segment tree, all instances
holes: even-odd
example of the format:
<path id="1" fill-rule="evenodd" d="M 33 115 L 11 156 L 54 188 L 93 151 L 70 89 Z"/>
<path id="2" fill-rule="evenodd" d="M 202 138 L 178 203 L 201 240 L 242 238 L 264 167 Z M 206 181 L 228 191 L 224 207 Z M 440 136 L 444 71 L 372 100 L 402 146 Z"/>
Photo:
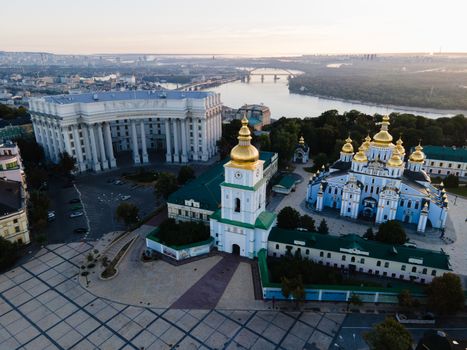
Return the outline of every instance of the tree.
<path id="1" fill-rule="evenodd" d="M 374 240 L 375 238 L 375 236 L 371 227 L 369 227 L 363 236 L 363 238 L 367 239 L 368 240 Z"/>
<path id="2" fill-rule="evenodd" d="M 76 163 L 76 159 L 70 156 L 67 152 L 64 152 L 59 154 L 59 167 L 61 171 L 65 176 L 70 175 L 71 172 L 75 169 Z"/>
<path id="3" fill-rule="evenodd" d="M 375 237 L 377 241 L 390 244 L 402 245 L 407 241 L 407 237 L 404 229 L 398 221 L 394 220 L 390 220 L 381 224 Z"/>
<path id="4" fill-rule="evenodd" d="M 47 197 L 46 193 L 41 191 L 36 190 L 30 192 L 29 201 L 29 209 L 28 214 L 31 225 L 36 231 L 42 231 L 47 225 L 48 211 L 50 203 L 50 199 Z"/>
<path id="5" fill-rule="evenodd" d="M 326 166 L 329 162 L 328 156 L 324 153 L 320 153 L 313 159 L 314 165 L 314 169 L 316 170 L 320 170 L 320 172 L 323 165 Z"/>
<path id="6" fill-rule="evenodd" d="M 132 203 L 127 202 L 123 202 L 121 203 L 120 203 L 116 210 L 116 216 L 119 221 L 122 221 L 128 226 L 137 222 L 138 220 L 138 215 L 139 209 Z"/>
<path id="7" fill-rule="evenodd" d="M 291 295 L 296 302 L 296 306 L 298 307 L 299 303 L 305 299 L 305 289 L 301 274 L 296 277 L 291 278 L 281 277 L 281 290 L 284 297 L 288 299 Z"/>
<path id="8" fill-rule="evenodd" d="M 405 329 L 406 328 L 393 318 L 388 317 L 383 322 L 376 325 L 371 332 L 365 333 L 363 337 L 372 350 L 406 350 L 411 348 L 412 342 L 411 334 Z"/>
<path id="9" fill-rule="evenodd" d="M 314 232 L 316 231 L 315 222 L 315 220 L 311 217 L 310 216 L 305 214 L 306 215 L 301 216 L 300 221 L 300 227 L 304 228 L 309 231 Z"/>
<path id="10" fill-rule="evenodd" d="M 411 294 L 409 290 L 403 290 L 399 293 L 398 298 L 398 303 L 399 307 L 403 310 L 409 310 L 414 307 L 419 305 L 418 304 L 418 300 L 412 298 Z"/>
<path id="11" fill-rule="evenodd" d="M 188 166 L 182 166 L 179 171 L 177 179 L 178 183 L 181 185 L 185 184 L 188 180 L 195 178 L 195 173 L 192 167 Z"/>
<path id="12" fill-rule="evenodd" d="M 178 186 L 177 185 L 177 179 L 174 174 L 163 172 L 161 172 L 155 184 L 155 191 L 166 199 L 168 198 L 170 194 L 177 190 Z"/>
<path id="13" fill-rule="evenodd" d="M 356 306 L 360 306 L 364 304 L 363 303 L 360 297 L 356 294 L 351 294 L 347 301 L 347 310 L 348 312 L 351 304 Z"/>
<path id="14" fill-rule="evenodd" d="M 329 229 L 326 220 L 323 218 L 320 223 L 318 227 L 318 233 L 323 234 L 327 234 L 329 233 Z"/>
<path id="15" fill-rule="evenodd" d="M 459 187 L 459 177 L 452 174 L 450 174 L 444 179 L 444 183 L 445 187 L 450 188 L 455 188 Z"/>
<path id="16" fill-rule="evenodd" d="M 442 314 L 450 314 L 462 309 L 464 305 L 465 298 L 461 283 L 460 277 L 452 273 L 445 273 L 443 276 L 435 277 L 428 286 L 427 291 L 428 298 L 427 303 L 430 308 L 436 312 Z"/>
<path id="17" fill-rule="evenodd" d="M 18 257 L 18 245 L 7 240 L 2 237 L 0 237 L 0 271 L 4 270 L 13 265 L 14 263 Z"/>
<path id="18" fill-rule="evenodd" d="M 300 222 L 300 215 L 298 211 L 291 207 L 284 207 L 279 213 L 277 216 L 277 225 L 279 228 L 288 229 L 295 229 L 298 225 Z"/>

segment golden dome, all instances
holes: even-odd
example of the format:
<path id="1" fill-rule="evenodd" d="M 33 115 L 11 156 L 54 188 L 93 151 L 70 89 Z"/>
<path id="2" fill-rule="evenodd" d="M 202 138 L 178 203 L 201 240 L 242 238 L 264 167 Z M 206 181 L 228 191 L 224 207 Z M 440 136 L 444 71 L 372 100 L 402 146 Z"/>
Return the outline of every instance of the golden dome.
<path id="1" fill-rule="evenodd" d="M 352 144 L 352 140 L 349 136 L 345 141 L 345 143 L 340 151 L 347 154 L 351 154 L 354 153 L 354 149 Z"/>
<path id="2" fill-rule="evenodd" d="M 381 128 L 380 130 L 373 138 L 374 143 L 379 146 L 387 146 L 391 143 L 393 139 L 392 135 L 388 132 L 388 126 L 390 125 L 388 116 L 384 116 L 382 122 L 379 124 L 381 124 Z"/>
<path id="3" fill-rule="evenodd" d="M 357 162 L 367 162 L 368 160 L 366 155 L 362 146 L 360 146 L 359 149 L 359 151 L 354 155 L 353 160 Z"/>
<path id="4" fill-rule="evenodd" d="M 370 148 L 371 142 L 371 138 L 368 134 L 366 138 L 365 136 L 364 143 L 363 141 L 362 145 L 364 148 L 364 150 L 368 150 L 369 146 Z"/>
<path id="5" fill-rule="evenodd" d="M 302 145 L 306 144 L 305 143 L 303 136 L 301 136 L 299 140 L 299 144 Z"/>
<path id="6" fill-rule="evenodd" d="M 401 156 L 405 155 L 405 148 L 402 146 L 403 142 L 400 136 L 396 143 L 396 147 L 395 147 L 398 151 L 398 152 Z"/>
<path id="7" fill-rule="evenodd" d="M 415 147 L 415 151 L 410 155 L 409 160 L 413 162 L 423 163 L 423 162 L 425 158 L 425 154 L 422 152 L 423 148 L 420 144 Z"/>
<path id="8" fill-rule="evenodd" d="M 242 121 L 242 126 L 239 132 L 239 136 L 237 138 L 239 142 L 231 151 L 230 156 L 232 165 L 237 166 L 243 167 L 256 162 L 259 158 L 259 153 L 257 149 L 250 142 L 252 138 L 250 131 L 248 127 L 248 120 L 245 115 Z"/>
<path id="9" fill-rule="evenodd" d="M 400 156 L 399 152 L 397 148 L 394 148 L 391 158 L 388 160 L 387 165 L 388 166 L 393 167 L 397 167 L 402 166 L 403 162 Z"/>

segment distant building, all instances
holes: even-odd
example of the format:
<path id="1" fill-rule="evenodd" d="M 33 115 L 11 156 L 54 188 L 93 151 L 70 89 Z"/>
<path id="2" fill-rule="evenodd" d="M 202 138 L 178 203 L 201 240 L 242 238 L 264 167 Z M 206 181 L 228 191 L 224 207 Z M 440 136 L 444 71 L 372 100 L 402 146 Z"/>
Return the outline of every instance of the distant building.
<path id="1" fill-rule="evenodd" d="M 65 152 L 76 159 L 78 172 L 90 170 L 99 171 L 117 167 L 116 152 L 131 150 L 133 162 L 137 164 L 149 162 L 148 149 L 164 151 L 167 163 L 186 163 L 190 161 L 207 161 L 217 153 L 216 141 L 221 138 L 221 106 L 220 95 L 212 92 L 154 91 L 121 91 L 49 96 L 30 99 L 30 111 L 36 141 L 43 146 L 47 159 L 56 164 L 59 160 L 59 154 Z"/>
<path id="2" fill-rule="evenodd" d="M 8 180 L 13 181 L 19 182 L 23 184 L 25 183 L 23 167 L 22 166 L 22 162 L 18 146 L 14 143 L 10 141 L 0 144 L 0 178 Z"/>
<path id="3" fill-rule="evenodd" d="M 313 261 L 318 264 L 346 270 L 380 276 L 412 281 L 420 283 L 430 283 L 434 277 L 441 276 L 445 273 L 452 272 L 448 255 L 442 251 L 438 252 L 430 250 L 387 244 L 365 239 L 355 234 L 349 234 L 340 236 L 328 235 L 303 231 L 281 229 L 275 226 L 268 237 L 268 256 L 281 257 L 288 251 L 294 255 L 298 250 L 302 257 Z"/>
<path id="4" fill-rule="evenodd" d="M 309 158 L 309 153 L 310 149 L 308 145 L 305 142 L 303 136 L 301 136 L 298 143 L 295 148 L 293 158 L 293 162 L 306 164 L 308 162 Z"/>
<path id="5" fill-rule="evenodd" d="M 458 147 L 430 146 L 424 146 L 424 152 L 426 156 L 422 169 L 431 176 L 437 176 L 444 177 L 451 174 L 457 176 L 461 179 L 467 179 L 467 147 Z"/>
<path id="6" fill-rule="evenodd" d="M 201 221 L 209 225 L 209 216 L 219 209 L 221 201 L 221 189 L 220 185 L 225 181 L 224 169 L 224 165 L 231 160 L 228 158 L 220 162 L 211 166 L 201 175 L 190 181 L 177 191 L 170 195 L 167 201 L 168 211 L 169 218 L 173 218 L 178 221 Z M 260 152 L 259 157 L 263 162 L 263 175 L 267 183 L 277 171 L 278 167 L 278 158 L 276 153 L 268 152 Z"/>
<path id="7" fill-rule="evenodd" d="M 23 183 L 2 178 L 0 181 L 0 237 L 8 240 L 12 242 L 16 242 L 26 244 L 30 243 L 27 214 L 26 209 L 26 195 L 22 184 Z"/>
<path id="8" fill-rule="evenodd" d="M 262 130 L 263 126 L 270 124 L 270 119 L 271 113 L 269 107 L 262 104 L 252 104 L 250 105 L 246 104 L 239 108 L 236 113 L 235 118 L 241 120 L 245 115 L 248 119 L 249 124 L 254 130 L 258 131 Z"/>
<path id="9" fill-rule="evenodd" d="M 372 139 L 368 136 L 359 148 L 355 153 L 350 137 L 342 147 L 339 160 L 330 166 L 329 171 L 315 175 L 309 182 L 306 200 L 315 210 L 320 211 L 327 207 L 339 212 L 341 216 L 348 217 L 353 219 L 362 218 L 373 221 L 378 224 L 390 220 L 396 220 L 409 224 L 415 224 L 418 232 L 424 232 L 427 227 L 442 229 L 446 226 L 448 207 L 448 199 L 444 191 L 433 186 L 430 178 L 422 168 L 425 158 L 422 146 L 418 145 L 408 158 L 407 165 L 404 161 L 405 151 L 400 138 L 394 145 L 392 142 L 393 138 L 388 131 L 389 117 L 385 116 L 381 124 L 381 129 Z"/>

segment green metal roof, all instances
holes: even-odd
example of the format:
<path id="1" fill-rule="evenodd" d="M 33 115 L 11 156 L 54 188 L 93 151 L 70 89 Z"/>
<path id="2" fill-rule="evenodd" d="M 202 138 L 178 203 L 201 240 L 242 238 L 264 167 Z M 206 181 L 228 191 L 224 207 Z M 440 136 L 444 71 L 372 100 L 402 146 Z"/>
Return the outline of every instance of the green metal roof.
<path id="1" fill-rule="evenodd" d="M 206 210 L 215 211 L 220 207 L 221 195 L 220 185 L 224 182 L 224 170 L 223 165 L 231 159 L 228 156 L 227 158 L 210 166 L 207 170 L 196 178 L 190 181 L 178 190 L 170 195 L 168 199 L 168 203 L 183 205 L 185 205 L 185 200 L 193 199 L 195 201 L 200 203 L 200 208 Z M 266 169 L 270 164 L 275 153 L 271 152 L 260 152 L 260 160 L 264 161 L 263 169 Z"/>
<path id="2" fill-rule="evenodd" d="M 278 183 L 274 186 L 279 186 L 283 187 L 287 189 L 291 189 L 295 184 L 296 179 L 293 176 L 289 175 L 286 175 L 282 176 Z"/>
<path id="3" fill-rule="evenodd" d="M 244 223 L 239 221 L 226 219 L 221 217 L 221 211 L 220 209 L 213 213 L 210 217 L 220 222 L 232 225 L 253 229 L 258 228 L 266 230 L 270 228 L 276 218 L 276 214 L 268 211 L 264 211 L 260 214 L 256 220 L 254 225 L 252 224 Z"/>
<path id="4" fill-rule="evenodd" d="M 463 147 L 458 148 L 454 147 L 433 146 L 427 145 L 429 146 L 424 146 L 423 151 L 428 159 L 432 159 L 449 161 L 462 162 L 467 162 L 467 148 Z"/>
<path id="5" fill-rule="evenodd" d="M 377 259 L 402 262 L 403 263 L 411 263 L 408 259 L 423 259 L 424 266 L 448 270 L 451 270 L 449 262 L 449 256 L 443 252 L 417 248 L 413 248 L 402 246 L 396 246 L 365 239 L 355 234 L 350 234 L 339 236 L 327 235 L 311 232 L 281 229 L 275 226 L 271 231 L 268 240 L 274 242 L 296 245 L 295 241 L 303 242 L 305 247 L 322 250 L 353 254 L 348 252 L 342 252 L 340 248 L 349 249 L 357 249 L 361 251 L 368 252 L 370 257 Z"/>

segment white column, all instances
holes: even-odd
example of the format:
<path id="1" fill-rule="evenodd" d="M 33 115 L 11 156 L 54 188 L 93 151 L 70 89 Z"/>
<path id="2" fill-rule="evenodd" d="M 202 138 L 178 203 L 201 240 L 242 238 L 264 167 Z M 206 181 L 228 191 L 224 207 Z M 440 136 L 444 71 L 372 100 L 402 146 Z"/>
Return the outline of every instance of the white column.
<path id="1" fill-rule="evenodd" d="M 64 144 L 66 153 L 68 153 L 68 155 L 72 156 L 71 144 L 70 143 L 69 132 L 68 127 L 63 127 L 61 130 L 61 132 L 63 136 Z"/>
<path id="2" fill-rule="evenodd" d="M 83 124 L 81 125 L 82 129 L 84 142 L 86 161 L 85 160 L 86 168 L 91 167 L 92 167 L 92 154 L 89 137 L 89 125 L 87 124 Z"/>
<path id="3" fill-rule="evenodd" d="M 131 123 L 132 143 L 133 159 L 135 164 L 139 164 L 140 163 L 140 159 L 138 145 L 135 120 L 134 122 L 132 119 Z"/>
<path id="4" fill-rule="evenodd" d="M 46 140 L 46 148 L 43 148 L 47 150 L 48 159 L 51 160 L 53 160 L 53 153 L 52 148 L 49 131 L 49 124 L 46 122 L 44 122 L 43 127 L 45 132 Z"/>
<path id="5" fill-rule="evenodd" d="M 81 144 L 77 125 L 73 125 L 72 128 L 74 144 L 75 151 L 77 159 L 77 164 L 79 171 L 81 171 L 85 170 L 85 167 L 83 163 L 83 158 Z"/>
<path id="6" fill-rule="evenodd" d="M 110 167 L 111 168 L 115 168 L 116 166 L 116 160 L 114 156 L 113 148 L 112 143 L 112 138 L 110 125 L 108 122 L 104 123 L 104 134 L 106 146 L 106 151 L 109 159 Z"/>
<path id="7" fill-rule="evenodd" d="M 101 169 L 97 154 L 97 147 L 95 138 L 94 127 L 95 126 L 91 125 L 88 128 L 91 143 L 92 161 L 92 167 L 94 171 L 100 171 Z"/>
<path id="8" fill-rule="evenodd" d="M 212 121 L 212 117 L 210 116 L 208 117 L 207 118 L 207 127 L 208 145 L 208 150 L 209 158 L 211 158 L 213 151 L 213 134 Z"/>
<path id="9" fill-rule="evenodd" d="M 188 162 L 187 143 L 187 133 L 186 128 L 187 124 L 186 123 L 186 119 L 182 119 L 181 122 L 181 129 L 182 147 L 181 162 L 184 163 Z"/>
<path id="10" fill-rule="evenodd" d="M 100 123 L 97 124 L 98 138 L 99 145 L 101 160 L 101 167 L 104 171 L 105 170 L 109 168 L 107 160 L 105 151 L 103 133 L 102 128 L 102 124 Z"/>
<path id="11" fill-rule="evenodd" d="M 193 139 L 194 145 L 194 150 L 193 159 L 195 160 L 199 160 L 199 134 L 198 125 L 199 127 L 198 119 L 194 118 L 192 120 L 193 129 L 193 133 L 194 141 Z"/>
<path id="12" fill-rule="evenodd" d="M 52 140 L 53 149 L 52 158 L 54 162 L 57 162 L 59 158 L 59 152 L 60 154 L 59 148 L 58 141 L 56 138 L 55 130 L 55 126 L 52 122 L 50 125 L 50 128 Z"/>
<path id="13" fill-rule="evenodd" d="M 142 154 L 142 162 L 144 163 L 148 163 L 148 158 L 146 142 L 146 137 L 145 130 L 144 119 L 142 119 L 140 124 L 141 132 L 141 136 Z"/>
<path id="14" fill-rule="evenodd" d="M 206 119 L 201 119 L 201 125 L 202 145 L 202 159 L 203 161 L 207 161 L 209 159 L 207 143 L 207 139 L 206 124 L 207 123 Z"/>
<path id="15" fill-rule="evenodd" d="M 166 146 L 166 162 L 172 162 L 172 149 L 170 131 L 170 119 L 166 118 L 168 119 L 165 119 L 165 126 Z"/>
<path id="16" fill-rule="evenodd" d="M 62 136 L 61 129 L 59 124 L 57 124 L 56 127 L 57 134 L 58 138 L 57 140 L 59 147 L 59 153 L 64 153 L 65 152 L 65 148 Z M 59 154 L 58 155 L 57 159 L 58 157 L 59 159 Z"/>
<path id="17" fill-rule="evenodd" d="M 178 122 L 177 118 L 172 120 L 173 124 L 174 143 L 174 162 L 180 162 L 179 155 L 179 151 L 178 132 Z"/>

